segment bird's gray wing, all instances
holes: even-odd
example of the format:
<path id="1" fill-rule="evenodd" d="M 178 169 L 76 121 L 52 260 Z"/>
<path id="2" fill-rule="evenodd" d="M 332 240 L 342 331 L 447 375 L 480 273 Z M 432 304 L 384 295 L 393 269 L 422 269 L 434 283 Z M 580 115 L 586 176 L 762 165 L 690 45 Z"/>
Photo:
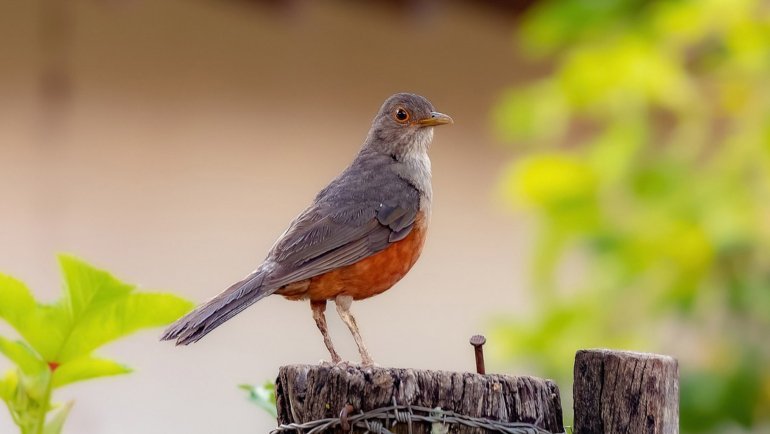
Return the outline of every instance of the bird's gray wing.
<path id="1" fill-rule="evenodd" d="M 316 276 L 336 268 L 354 263 L 384 249 L 390 244 L 406 237 L 412 229 L 417 215 L 417 206 L 411 206 L 413 201 L 409 200 L 398 205 L 378 203 L 352 205 L 338 204 L 333 207 L 316 204 L 301 214 L 272 248 L 266 262 L 251 274 L 176 322 L 163 333 L 162 340 L 175 339 L 179 346 L 195 342 L 217 327 L 255 302 L 271 294 L 284 285 Z"/>
<path id="2" fill-rule="evenodd" d="M 411 232 L 418 212 L 418 205 L 377 203 L 366 205 L 349 205 L 326 212 L 322 209 L 312 208 L 301 214 L 282 237 L 278 240 L 268 256 L 268 260 L 275 263 L 276 267 L 266 279 L 265 283 L 273 287 L 279 287 L 319 275 L 336 268 L 352 264 L 383 250 L 391 244 L 404 238 Z"/>

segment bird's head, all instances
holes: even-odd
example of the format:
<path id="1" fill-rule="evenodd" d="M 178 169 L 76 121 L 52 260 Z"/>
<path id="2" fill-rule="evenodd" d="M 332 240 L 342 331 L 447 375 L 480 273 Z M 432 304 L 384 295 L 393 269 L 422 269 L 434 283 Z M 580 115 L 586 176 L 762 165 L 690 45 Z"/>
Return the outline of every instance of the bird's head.
<path id="1" fill-rule="evenodd" d="M 379 152 L 387 153 L 398 159 L 417 153 L 425 153 L 433 137 L 433 127 L 453 123 L 452 117 L 435 111 L 433 105 L 425 98 L 416 94 L 404 93 L 398 93 L 390 97 L 385 101 L 374 119 L 365 145 Z"/>

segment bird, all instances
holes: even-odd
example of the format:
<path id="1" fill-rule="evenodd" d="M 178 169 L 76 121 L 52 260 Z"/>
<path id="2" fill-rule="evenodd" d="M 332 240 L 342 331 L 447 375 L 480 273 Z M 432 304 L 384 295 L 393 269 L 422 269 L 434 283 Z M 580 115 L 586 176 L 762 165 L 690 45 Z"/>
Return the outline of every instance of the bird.
<path id="1" fill-rule="evenodd" d="M 455 123 L 450 116 L 436 111 L 427 98 L 411 93 L 397 93 L 386 99 L 374 118 L 363 144 L 351 163 L 342 172 L 317 194 L 311 204 L 295 218 L 272 246 L 263 262 L 245 277 L 169 326 L 161 336 L 161 340 L 173 340 L 178 346 L 196 342 L 220 325 L 256 302 L 270 295 L 281 295 L 287 299 L 309 301 L 314 320 L 334 364 L 344 363 L 330 339 L 325 314 L 327 301 L 334 301 L 339 316 L 349 329 L 357 346 L 362 365 L 373 365 L 374 361 L 366 347 L 351 309 L 352 302 L 369 298 L 388 290 L 410 271 L 422 252 L 430 219 L 432 198 L 431 163 L 428 154 L 435 127 Z"/>

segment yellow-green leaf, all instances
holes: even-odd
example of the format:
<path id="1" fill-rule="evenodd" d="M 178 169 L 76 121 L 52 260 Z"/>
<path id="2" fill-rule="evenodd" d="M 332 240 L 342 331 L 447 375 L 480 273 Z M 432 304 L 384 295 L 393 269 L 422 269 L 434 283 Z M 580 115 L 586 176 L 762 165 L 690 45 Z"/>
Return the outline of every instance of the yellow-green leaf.
<path id="1" fill-rule="evenodd" d="M 0 399 L 6 401 L 10 401 L 12 397 L 15 392 L 18 382 L 18 377 L 15 371 L 11 370 L 6 372 L 5 376 L 0 380 Z"/>
<path id="2" fill-rule="evenodd" d="M 121 282 L 106 271 L 97 269 L 78 259 L 67 255 L 59 255 L 60 266 L 66 285 L 65 299 L 74 320 L 86 315 L 90 312 L 96 310 L 125 296 L 134 290 L 134 286 Z"/>
<path id="3" fill-rule="evenodd" d="M 0 316 L 12 326 L 18 330 L 24 327 L 26 315 L 35 308 L 35 301 L 31 293 L 24 283 L 10 276 L 4 274 L 0 274 Z"/>
<path id="4" fill-rule="evenodd" d="M 58 361 L 64 363 L 86 355 L 100 346 L 143 328 L 163 326 L 177 319 L 192 308 L 192 304 L 188 301 L 170 294 L 146 293 L 132 293 L 112 303 L 105 304 L 98 309 L 91 311 L 85 316 L 78 319 L 78 323 L 72 330 L 69 337 L 59 353 Z"/>
<path id="5" fill-rule="evenodd" d="M 0 352 L 13 362 L 27 375 L 35 375 L 47 368 L 45 363 L 26 343 L 19 341 L 12 341 L 0 336 Z"/>
<path id="6" fill-rule="evenodd" d="M 83 357 L 61 365 L 54 371 L 53 378 L 53 387 L 57 388 L 74 382 L 83 381 L 95 378 L 130 373 L 131 369 L 126 366 L 111 360 L 88 357 Z"/>
<path id="7" fill-rule="evenodd" d="M 48 305 L 36 303 L 29 289 L 21 282 L 7 275 L 0 274 L 0 317 L 9 323 L 26 341 L 33 349 L 45 359 L 49 360 L 60 346 L 64 336 L 64 329 L 69 322 L 65 311 L 62 305 L 58 303 Z"/>
<path id="8" fill-rule="evenodd" d="M 249 400 L 272 416 L 277 418 L 275 387 L 274 383 L 268 381 L 260 386 L 254 386 L 246 384 L 238 385 L 239 388 L 248 392 L 249 394 Z"/>

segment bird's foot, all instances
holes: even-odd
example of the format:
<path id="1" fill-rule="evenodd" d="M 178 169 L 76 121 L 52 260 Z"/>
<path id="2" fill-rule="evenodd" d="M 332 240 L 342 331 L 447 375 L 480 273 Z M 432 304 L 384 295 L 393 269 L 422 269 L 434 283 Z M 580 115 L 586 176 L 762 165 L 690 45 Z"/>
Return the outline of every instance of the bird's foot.
<path id="1" fill-rule="evenodd" d="M 319 364 L 326 368 L 339 368 L 345 370 L 352 367 L 358 367 L 359 365 L 355 363 L 349 361 L 341 360 L 337 362 L 331 361 L 321 360 Z"/>
<path id="2" fill-rule="evenodd" d="M 373 359 L 369 353 L 363 345 L 359 346 L 359 350 L 361 358 L 361 366 L 364 367 L 378 367 L 380 366 L 376 364 Z"/>
<path id="3" fill-rule="evenodd" d="M 320 360 L 319 365 L 323 367 L 330 368 L 337 367 L 342 369 L 355 368 L 379 368 L 382 366 L 369 359 L 360 363 L 356 363 L 340 359 L 331 361 L 325 360 Z"/>
<path id="4" fill-rule="evenodd" d="M 333 367 L 338 366 L 343 363 L 348 363 L 341 360 L 337 360 L 337 361 L 334 360 L 330 361 L 321 359 L 318 364 L 324 367 L 329 367 L 329 368 Z"/>
<path id="5" fill-rule="evenodd" d="M 347 366 L 359 368 L 379 368 L 382 366 L 380 365 L 370 358 L 367 359 L 362 361 L 358 363 L 350 362 L 342 362 L 341 364 L 346 364 Z M 339 364 L 338 364 L 339 367 L 341 365 Z"/>
<path id="6" fill-rule="evenodd" d="M 347 369 L 355 366 L 355 364 L 350 362 L 351 361 L 341 361 L 336 364 L 336 367 L 341 368 L 339 369 L 347 370 Z"/>
<path id="7" fill-rule="evenodd" d="M 379 368 L 382 366 L 373 361 L 374 360 L 368 359 L 370 360 L 362 361 L 360 365 L 361 367 L 370 368 Z"/>

